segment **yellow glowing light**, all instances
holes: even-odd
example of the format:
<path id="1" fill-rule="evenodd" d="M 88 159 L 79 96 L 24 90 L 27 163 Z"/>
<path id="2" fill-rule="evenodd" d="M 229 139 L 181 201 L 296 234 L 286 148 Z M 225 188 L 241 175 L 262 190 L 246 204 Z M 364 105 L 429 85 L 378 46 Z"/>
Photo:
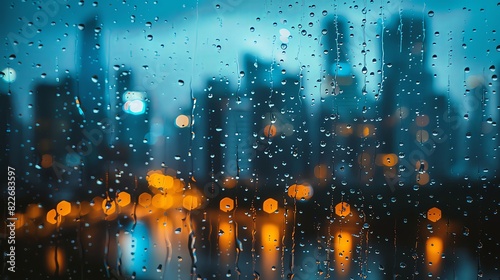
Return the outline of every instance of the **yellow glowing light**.
<path id="1" fill-rule="evenodd" d="M 128 193 L 123 191 L 118 193 L 117 192 L 116 200 L 118 205 L 122 207 L 127 206 L 131 201 L 131 195 Z"/>
<path id="2" fill-rule="evenodd" d="M 420 174 L 420 173 L 416 175 L 416 182 L 420 185 L 424 185 L 428 183 L 430 179 L 430 177 L 428 173 L 426 173 Z"/>
<path id="3" fill-rule="evenodd" d="M 102 201 L 102 209 L 106 215 L 110 215 L 114 213 L 115 213 L 116 209 L 116 203 L 112 200 L 110 200 L 106 199 Z"/>
<path id="4" fill-rule="evenodd" d="M 186 195 L 183 199 L 183 207 L 188 210 L 192 210 L 195 209 L 201 205 L 201 201 L 198 196 L 192 195 Z"/>
<path id="5" fill-rule="evenodd" d="M 278 203 L 275 199 L 271 198 L 269 198 L 265 200 L 263 204 L 263 208 L 264 212 L 269 213 L 274 213 L 278 208 Z"/>
<path id="6" fill-rule="evenodd" d="M 321 179 L 326 179 L 328 174 L 327 175 L 328 167 L 326 165 L 322 164 L 315 166 L 314 170 L 314 174 L 316 178 Z"/>
<path id="7" fill-rule="evenodd" d="M 339 202 L 335 207 L 335 211 L 336 215 L 341 216 L 339 217 L 344 217 L 350 214 L 350 205 L 346 202 Z"/>
<path id="8" fill-rule="evenodd" d="M 334 246 L 334 252 L 336 252 L 335 257 L 337 270 L 343 272 L 348 272 L 351 258 L 352 248 L 352 238 L 350 233 L 344 231 L 344 232 L 341 231 L 336 233 L 335 237 Z"/>
<path id="9" fill-rule="evenodd" d="M 177 179 L 174 179 L 174 182 L 173 187 L 174 191 L 178 193 L 183 191 L 184 189 L 184 182 L 179 179 L 175 178 Z"/>
<path id="10" fill-rule="evenodd" d="M 99 196 L 95 196 L 90 202 L 90 206 L 91 206 L 93 210 L 98 211 L 102 210 L 101 209 L 101 205 L 103 200 L 103 198 Z"/>
<path id="11" fill-rule="evenodd" d="M 152 200 L 151 194 L 147 193 L 143 193 L 139 196 L 138 201 L 139 205 L 144 206 L 142 207 L 147 207 L 151 205 L 151 198 Z"/>
<path id="12" fill-rule="evenodd" d="M 432 207 L 434 208 L 429 209 L 427 213 L 427 219 L 433 222 L 436 222 L 441 219 L 442 214 L 440 209 L 436 207 Z"/>
<path id="13" fill-rule="evenodd" d="M 439 263 L 441 262 L 443 250 L 443 242 L 441 238 L 437 237 L 430 237 L 426 242 L 426 255 L 425 255 L 427 262 L 429 266 L 429 270 L 434 271 L 438 269 L 439 267 Z"/>
<path id="14" fill-rule="evenodd" d="M 221 199 L 220 204 L 220 210 L 225 212 L 229 212 L 233 210 L 234 208 L 234 200 L 228 197 L 224 197 L 226 198 Z"/>
<path id="15" fill-rule="evenodd" d="M 294 184 L 289 187 L 288 192 L 288 196 L 292 198 L 299 199 L 309 199 L 312 197 L 313 191 L 312 187 L 308 185 L 296 184 Z"/>
<path id="16" fill-rule="evenodd" d="M 420 127 L 424 127 L 428 125 L 429 123 L 429 117 L 426 115 L 421 115 L 423 116 L 418 116 L 415 121 L 416 125 Z"/>
<path id="17" fill-rule="evenodd" d="M 62 276 L 66 270 L 65 263 L 65 252 L 62 247 L 58 247 L 56 252 L 56 247 L 52 246 L 49 246 L 45 254 L 45 260 L 47 269 L 51 275 L 53 275 L 57 274 L 58 276 Z"/>
<path id="18" fill-rule="evenodd" d="M 374 128 L 374 126 L 372 125 L 367 124 L 365 125 L 358 126 L 357 132 L 358 136 L 359 137 L 364 138 L 369 137 L 373 134 Z"/>
<path id="19" fill-rule="evenodd" d="M 184 128 L 189 126 L 190 124 L 190 117 L 189 117 L 185 115 L 179 115 L 176 119 L 175 123 L 177 124 L 175 125 L 181 128 Z"/>
<path id="20" fill-rule="evenodd" d="M 396 154 L 391 153 L 389 154 L 378 154 L 376 157 L 376 164 L 380 166 L 384 166 L 391 167 L 396 165 L 398 161 L 398 158 Z"/>
<path id="21" fill-rule="evenodd" d="M 172 207 L 174 201 L 171 195 L 167 195 L 159 193 L 155 195 L 154 195 L 152 199 L 152 205 L 157 208 L 162 209 L 168 209 L 171 207 Z"/>
<path id="22" fill-rule="evenodd" d="M 68 215 L 71 211 L 71 203 L 67 201 L 64 200 L 58 203 L 56 208 L 59 215 L 64 216 Z"/>
<path id="23" fill-rule="evenodd" d="M 429 133 L 425 130 L 418 130 L 416 134 L 416 140 L 421 143 L 424 143 L 428 141 L 429 139 Z"/>
<path id="24" fill-rule="evenodd" d="M 275 125 L 266 125 L 264 128 L 264 136 L 269 137 L 275 137 L 277 132 L 277 129 Z"/>
<path id="25" fill-rule="evenodd" d="M 279 255 L 281 254 L 278 248 L 280 248 L 280 243 L 282 239 L 280 235 L 280 228 L 277 224 L 269 222 L 265 222 L 261 227 L 260 233 L 260 237 L 262 253 L 262 263 L 265 267 L 262 272 L 263 279 L 279 279 L 278 269 L 275 268 L 280 266 L 280 260 Z"/>
<path id="26" fill-rule="evenodd" d="M 264 245 L 265 254 L 272 252 L 276 252 L 276 248 L 281 244 L 279 244 L 280 236 L 279 227 L 275 224 L 271 223 L 267 223 L 262 226 L 261 235 L 261 239 L 263 247 Z"/>
<path id="27" fill-rule="evenodd" d="M 227 252 L 223 251 L 229 251 L 234 243 L 234 239 L 233 224 L 225 221 L 221 221 L 219 224 L 219 231 L 218 229 L 219 235 L 219 246 L 221 250 L 224 254 L 221 254 L 221 256 L 227 256 Z"/>
<path id="28" fill-rule="evenodd" d="M 46 217 L 46 221 L 51 224 L 56 224 L 57 222 L 57 213 L 55 209 L 51 209 L 51 210 L 47 212 Z"/>
<path id="29" fill-rule="evenodd" d="M 43 154 L 41 160 L 41 164 L 42 168 L 49 168 L 51 167 L 53 163 L 53 159 L 52 155 L 48 154 Z"/>
<path id="30" fill-rule="evenodd" d="M 171 189 L 174 185 L 174 179 L 172 176 L 155 173 L 152 174 L 147 176 L 146 178 L 150 186 L 156 188 Z"/>

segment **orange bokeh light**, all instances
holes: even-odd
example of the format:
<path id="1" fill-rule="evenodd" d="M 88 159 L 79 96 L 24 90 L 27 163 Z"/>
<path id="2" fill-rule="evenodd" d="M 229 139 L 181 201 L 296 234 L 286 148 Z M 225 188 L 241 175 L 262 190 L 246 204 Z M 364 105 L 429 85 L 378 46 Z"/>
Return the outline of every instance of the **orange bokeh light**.
<path id="1" fill-rule="evenodd" d="M 335 207 L 335 212 L 338 216 L 343 217 L 344 217 L 350 214 L 351 210 L 350 209 L 350 205 L 346 202 L 339 202 Z"/>
<path id="2" fill-rule="evenodd" d="M 199 197 L 195 195 L 187 195 L 183 198 L 183 202 L 182 204 L 185 209 L 189 210 L 193 210 L 197 208 L 201 205 L 201 201 Z"/>
<path id="3" fill-rule="evenodd" d="M 102 208 L 103 212 L 107 215 L 112 215 L 116 210 L 116 205 L 115 201 L 106 199 L 105 198 L 102 202 Z"/>
<path id="4" fill-rule="evenodd" d="M 71 203 L 67 201 L 64 200 L 58 203 L 56 208 L 59 215 L 64 216 L 68 215 L 71 211 Z"/>
<path id="5" fill-rule="evenodd" d="M 275 125 L 266 125 L 263 132 L 265 137 L 275 137 L 277 132 L 277 129 Z"/>
<path id="6" fill-rule="evenodd" d="M 154 195 L 152 199 L 152 205 L 157 208 L 162 209 L 168 209 L 171 207 L 172 207 L 174 201 L 171 195 L 167 195 L 159 193 L 155 195 Z"/>
<path id="7" fill-rule="evenodd" d="M 116 198 L 117 204 L 122 207 L 127 206 L 131 201 L 131 195 L 128 193 L 123 191 L 118 193 L 117 192 Z"/>
<path id="8" fill-rule="evenodd" d="M 220 210 L 225 212 L 229 212 L 233 210 L 234 208 L 234 200 L 232 198 L 226 197 L 222 199 L 221 198 L 220 205 Z"/>
<path id="9" fill-rule="evenodd" d="M 416 182 L 420 185 L 424 185 L 428 183 L 430 179 L 430 177 L 428 173 L 426 173 L 420 174 L 420 173 L 416 175 Z"/>
<path id="10" fill-rule="evenodd" d="M 142 207 L 147 207 L 151 205 L 151 202 L 152 198 L 151 194 L 147 193 L 142 193 L 139 197 L 138 201 L 139 205 L 144 206 Z"/>
<path id="11" fill-rule="evenodd" d="M 263 204 L 263 211 L 270 214 L 273 213 L 278 210 L 278 203 L 275 199 L 271 198 L 269 198 L 265 200 Z"/>
<path id="12" fill-rule="evenodd" d="M 57 222 L 57 213 L 55 209 L 52 209 L 48 211 L 46 215 L 46 221 L 51 224 L 56 224 Z"/>
<path id="13" fill-rule="evenodd" d="M 376 164 L 379 166 L 385 166 L 390 167 L 394 166 L 398 163 L 398 159 L 397 155 L 393 153 L 388 153 L 390 154 L 378 154 L 376 157 Z"/>
<path id="14" fill-rule="evenodd" d="M 292 184 L 288 189 L 288 196 L 292 198 L 299 199 L 309 199 L 312 197 L 313 191 L 312 187 L 308 185 L 296 184 Z"/>
<path id="15" fill-rule="evenodd" d="M 427 213 L 427 219 L 433 222 L 436 222 L 441 219 L 442 213 L 440 209 L 436 207 L 432 207 L 434 208 L 430 208 Z"/>

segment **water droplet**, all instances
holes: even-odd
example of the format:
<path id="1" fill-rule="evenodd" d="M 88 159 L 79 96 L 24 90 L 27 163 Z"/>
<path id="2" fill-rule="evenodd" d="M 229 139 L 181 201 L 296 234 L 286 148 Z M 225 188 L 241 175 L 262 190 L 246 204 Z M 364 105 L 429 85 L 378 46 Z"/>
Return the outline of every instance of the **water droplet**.
<path id="1" fill-rule="evenodd" d="M 16 59 L 16 55 L 15 54 L 11 54 L 9 57 L 10 60 L 12 60 Z"/>
<path id="2" fill-rule="evenodd" d="M 84 30 L 85 26 L 84 24 L 78 24 L 78 26 L 77 26 L 79 30 Z"/>
<path id="3" fill-rule="evenodd" d="M 147 39 L 148 41 L 152 41 L 153 39 L 153 35 L 149 34 L 148 36 L 147 34 Z"/>
<path id="4" fill-rule="evenodd" d="M 92 82 L 97 83 L 98 81 L 98 76 L 97 75 L 93 75 L 91 78 Z"/>
<path id="5" fill-rule="evenodd" d="M 464 236 L 469 236 L 470 232 L 470 229 L 469 228 L 464 226 L 462 232 Z"/>
<path id="6" fill-rule="evenodd" d="M 431 17 L 435 16 L 434 15 L 434 10 L 433 12 L 432 10 L 428 12 L 428 16 Z"/>
<path id="7" fill-rule="evenodd" d="M 184 84 L 184 81 L 182 80 L 178 80 L 178 84 L 181 86 L 185 85 Z"/>

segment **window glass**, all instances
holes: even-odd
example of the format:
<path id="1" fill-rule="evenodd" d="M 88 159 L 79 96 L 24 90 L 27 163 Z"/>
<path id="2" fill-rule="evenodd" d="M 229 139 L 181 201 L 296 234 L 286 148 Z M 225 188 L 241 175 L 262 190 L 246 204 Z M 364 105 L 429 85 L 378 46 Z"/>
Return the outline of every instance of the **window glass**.
<path id="1" fill-rule="evenodd" d="M 221 0 L 143 1 L 25 0 L 1 2 L 0 31 L 4 39 L 0 49 L 1 163 L 3 199 L 4 276 L 8 279 L 165 279 L 496 279 L 500 278 L 499 195 L 499 131 L 500 97 L 498 91 L 500 4 L 495 1 L 367 1 L 265 1 Z"/>

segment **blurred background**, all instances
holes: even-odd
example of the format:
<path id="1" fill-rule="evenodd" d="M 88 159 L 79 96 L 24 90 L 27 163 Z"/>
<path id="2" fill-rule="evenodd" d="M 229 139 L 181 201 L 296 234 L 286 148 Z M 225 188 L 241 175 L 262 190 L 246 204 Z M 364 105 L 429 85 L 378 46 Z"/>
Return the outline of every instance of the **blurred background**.
<path id="1" fill-rule="evenodd" d="M 218 1 L 103 1 L 40 0 L 2 2 L 0 31 L 4 39 L 0 48 L 1 148 L 3 219 L 8 218 L 7 168 L 15 168 L 16 273 L 8 272 L 8 227 L 2 228 L 3 272 L 5 279 L 221 279 L 499 279 L 500 239 L 496 231 L 500 193 L 498 136 L 500 44 L 498 34 L 500 4 L 495 1 L 369 1 L 319 2 L 222 0 Z"/>

